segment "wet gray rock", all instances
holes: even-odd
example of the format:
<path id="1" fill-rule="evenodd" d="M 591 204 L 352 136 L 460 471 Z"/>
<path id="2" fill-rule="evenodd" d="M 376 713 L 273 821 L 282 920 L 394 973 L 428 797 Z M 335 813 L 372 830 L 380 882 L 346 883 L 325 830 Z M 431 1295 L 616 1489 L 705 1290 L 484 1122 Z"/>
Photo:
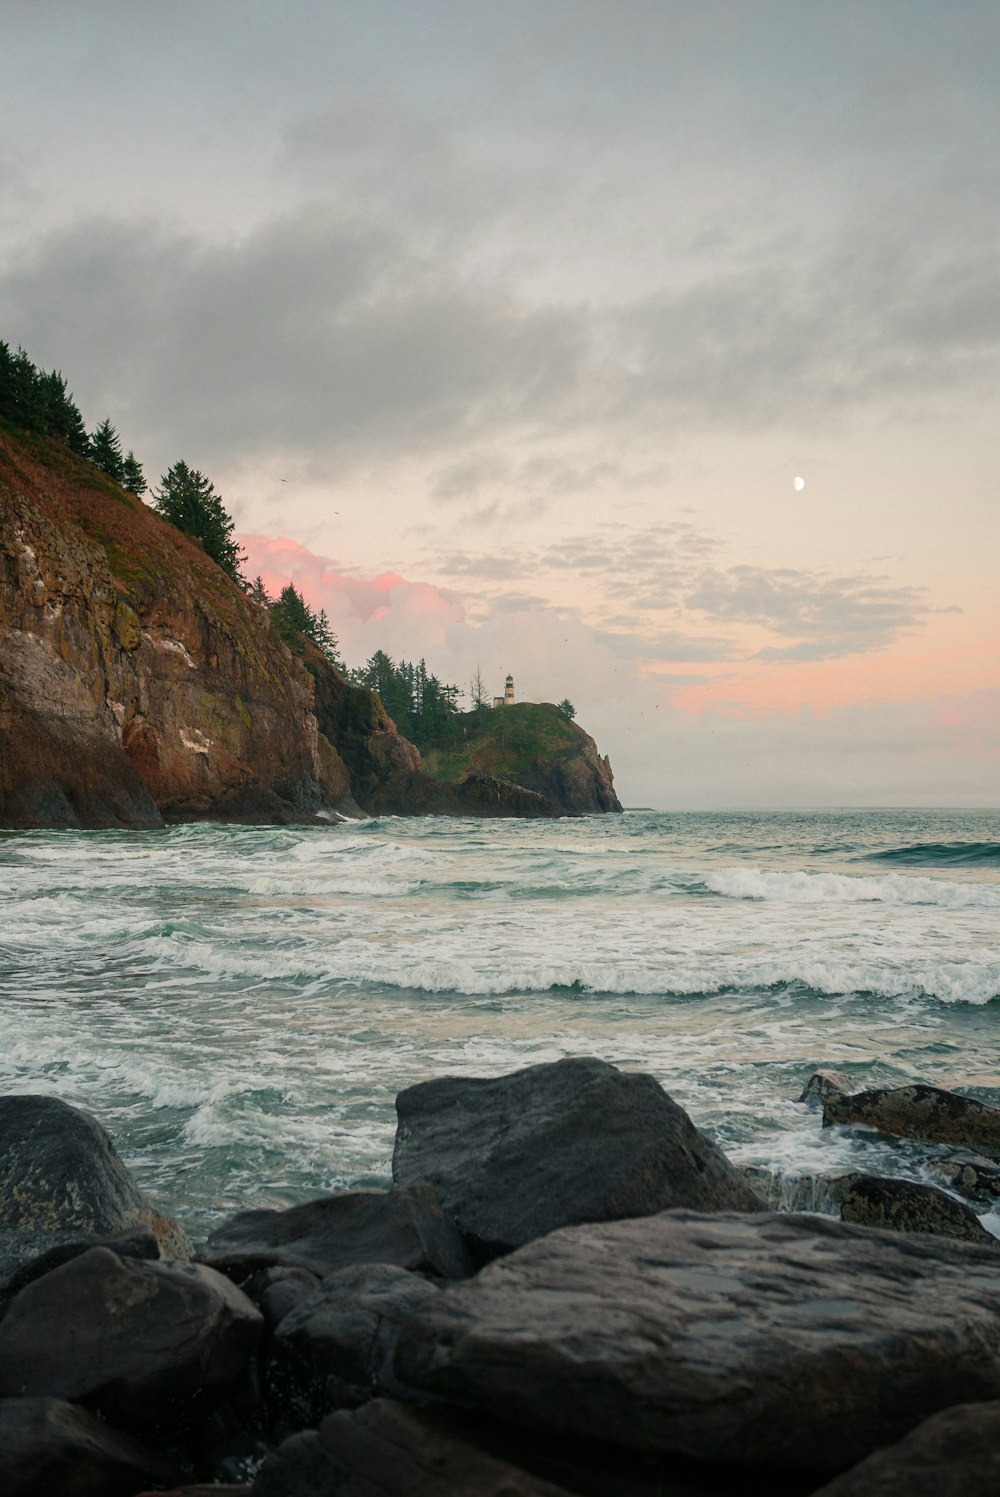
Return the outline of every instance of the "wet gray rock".
<path id="1" fill-rule="evenodd" d="M 0 1293 L 0 1307 L 4 1307 L 22 1288 L 56 1268 L 96 1246 L 107 1247 L 120 1258 L 133 1258 L 145 1261 L 154 1261 L 160 1257 L 160 1246 L 151 1227 L 138 1227 L 95 1239 L 90 1233 L 75 1237 L 71 1235 L 55 1234 L 60 1240 L 58 1244 L 24 1263 L 9 1279 Z"/>
<path id="2" fill-rule="evenodd" d="M 449 1278 L 464 1278 L 473 1270 L 456 1224 L 446 1215 L 433 1188 L 422 1180 L 409 1188 L 389 1191 L 361 1190 L 318 1199 L 284 1211 L 260 1210 L 244 1211 L 213 1232 L 198 1259 L 242 1283 L 259 1269 L 274 1266 L 303 1268 L 320 1277 L 344 1267 L 364 1263 L 389 1263 L 413 1271 Z"/>
<path id="3" fill-rule="evenodd" d="M 393 1178 L 403 1186 L 427 1178 L 462 1231 L 476 1262 L 480 1264 L 556 1229 L 576 1223 L 644 1216 L 678 1205 L 701 1210 L 758 1211 L 762 1206 L 744 1178 L 649 1074 L 624 1073 L 599 1059 L 582 1058 L 535 1066 L 500 1078 L 444 1078 L 412 1086 L 397 1097 L 398 1126 L 393 1162 Z"/>
<path id="4" fill-rule="evenodd" d="M 94 1415 L 67 1402 L 52 1398 L 1 1398 L 0 1403 L 0 1488 L 6 1497 L 132 1497 L 142 1486 L 174 1484 L 179 1478 L 177 1467 L 133 1438 L 108 1426 Z"/>
<path id="5" fill-rule="evenodd" d="M 340 1411 L 329 1416 L 317 1429 L 291 1436 L 264 1464 L 251 1489 L 253 1497 L 385 1497 L 566 1497 L 565 1490 L 483 1451 L 466 1437 L 459 1422 L 446 1414 L 416 1409 L 386 1400 L 376 1400 L 355 1411 Z"/>
<path id="6" fill-rule="evenodd" d="M 853 1079 L 845 1073 L 831 1069 L 820 1069 L 812 1074 L 797 1100 L 816 1108 L 821 1107 L 828 1098 L 852 1092 L 856 1089 Z"/>
<path id="7" fill-rule="evenodd" d="M 846 1222 L 904 1232 L 921 1232 L 1000 1248 L 1000 1242 L 984 1228 L 972 1208 L 933 1186 L 913 1181 L 855 1173 L 838 1177 L 832 1182 L 835 1199 L 839 1201 L 841 1219 Z"/>
<path id="8" fill-rule="evenodd" d="M 242 1286 L 246 1294 L 262 1313 L 266 1326 L 273 1330 L 293 1308 L 311 1295 L 321 1282 L 318 1276 L 305 1269 L 276 1266 L 258 1271 Z"/>
<path id="9" fill-rule="evenodd" d="M 995 1497 L 1000 1488 L 1000 1402 L 961 1405 L 940 1412 L 917 1427 L 897 1444 L 877 1451 L 816 1493 L 815 1497 L 947 1497 Z"/>
<path id="10" fill-rule="evenodd" d="M 530 1244 L 421 1306 L 402 1326 L 394 1368 L 403 1381 L 450 1400 L 532 1428 L 606 1441 L 640 1452 L 831 1475 L 899 1437 L 938 1409 L 955 1403 L 1000 1398 L 1000 1275 L 994 1248 L 883 1232 L 816 1217 L 788 1215 L 702 1215 L 678 1210 L 647 1218 L 569 1228 Z"/>
<path id="11" fill-rule="evenodd" d="M 295 1413 L 299 1427 L 317 1422 L 334 1409 L 357 1406 L 381 1393 L 397 1396 L 405 1392 L 392 1373 L 392 1358 L 402 1321 L 425 1301 L 441 1292 L 426 1279 L 390 1264 L 357 1265 L 327 1276 L 316 1291 L 292 1310 L 278 1326 L 271 1348 L 267 1379 L 269 1405 Z"/>
<path id="12" fill-rule="evenodd" d="M 162 1257 L 190 1258 L 192 1248 L 182 1228 L 157 1209 L 140 1190 L 119 1157 L 106 1131 L 89 1114 L 51 1097 L 25 1094 L 0 1097 L 0 1293 L 30 1262 L 65 1245 L 75 1250 L 115 1234 L 146 1228 L 154 1232 Z"/>
<path id="13" fill-rule="evenodd" d="M 262 1318 L 247 1298 L 223 1276 L 193 1265 L 123 1260 L 106 1248 L 94 1248 L 26 1286 L 14 1299 L 0 1325 L 0 1396 L 54 1397 L 84 1404 L 114 1424 L 145 1433 L 160 1433 L 180 1428 L 211 1410 L 238 1383 L 256 1346 Z"/>
<path id="14" fill-rule="evenodd" d="M 889 1134 L 931 1142 L 949 1143 L 981 1154 L 992 1160 L 1000 1161 L 1000 1109 L 940 1088 L 918 1084 L 893 1089 L 864 1091 L 850 1095 L 834 1095 L 825 1100 L 823 1108 L 823 1127 L 839 1124 L 864 1125 Z"/>

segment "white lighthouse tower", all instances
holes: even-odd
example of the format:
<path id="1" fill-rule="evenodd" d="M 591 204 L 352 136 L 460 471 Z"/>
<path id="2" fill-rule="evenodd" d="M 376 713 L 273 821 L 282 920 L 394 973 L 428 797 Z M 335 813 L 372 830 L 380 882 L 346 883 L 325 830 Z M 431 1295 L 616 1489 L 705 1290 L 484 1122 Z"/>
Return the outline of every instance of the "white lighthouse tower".
<path id="1" fill-rule="evenodd" d="M 506 678 L 505 686 L 504 701 L 504 705 L 513 705 L 515 700 L 513 676 L 509 673 Z"/>

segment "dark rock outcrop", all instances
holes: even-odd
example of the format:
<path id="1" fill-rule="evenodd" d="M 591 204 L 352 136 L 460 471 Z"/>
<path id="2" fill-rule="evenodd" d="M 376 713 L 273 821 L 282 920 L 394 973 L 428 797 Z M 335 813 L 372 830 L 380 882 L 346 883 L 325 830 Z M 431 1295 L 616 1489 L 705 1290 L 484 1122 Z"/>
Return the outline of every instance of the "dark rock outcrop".
<path id="1" fill-rule="evenodd" d="M 362 1190 L 326 1197 L 281 1211 L 262 1209 L 242 1212 L 212 1233 L 198 1259 L 241 1283 L 259 1269 L 274 1266 L 303 1268 L 319 1277 L 354 1264 L 388 1263 L 413 1271 L 449 1278 L 464 1278 L 472 1269 L 456 1224 L 445 1214 L 433 1188 L 421 1180 L 407 1190 Z"/>
<path id="2" fill-rule="evenodd" d="M 333 1409 L 357 1406 L 382 1393 L 398 1397 L 403 1391 L 392 1373 L 392 1359 L 401 1324 L 425 1299 L 441 1292 L 425 1278 L 388 1264 L 360 1265 L 328 1275 L 316 1291 L 292 1310 L 279 1325 L 270 1348 L 270 1359 L 266 1375 L 270 1406 L 294 1410 L 298 1418 L 296 1428 L 315 1424 Z"/>
<path id="3" fill-rule="evenodd" d="M 429 1179 L 464 1236 L 479 1264 L 568 1224 L 648 1215 L 677 1205 L 703 1210 L 758 1210 L 760 1204 L 743 1177 L 649 1074 L 625 1073 L 599 1059 L 580 1058 L 539 1065 L 496 1079 L 451 1077 L 422 1083 L 403 1091 L 397 1098 L 398 1124 L 392 1171 L 399 1186 Z"/>
<path id="4" fill-rule="evenodd" d="M 84 1404 L 111 1422 L 144 1434 L 180 1429 L 221 1401 L 240 1379 L 257 1342 L 262 1317 L 248 1300 L 228 1279 L 201 1266 L 121 1260 L 108 1249 L 94 1248 L 25 1287 L 13 1300 L 0 1326 L 0 1396 L 54 1397 Z"/>
<path id="5" fill-rule="evenodd" d="M 129 1436 L 114 1429 L 89 1412 L 57 1398 L 0 1398 L 0 1489 L 6 1497 L 130 1497 L 142 1487 L 154 1484 L 161 1487 L 178 1482 L 180 1471 L 166 1459 Z"/>
<path id="6" fill-rule="evenodd" d="M 486 1453 L 464 1435 L 460 1423 L 441 1413 L 419 1410 L 386 1400 L 376 1400 L 358 1410 L 332 1413 L 319 1428 L 290 1437 L 265 1463 L 252 1486 L 253 1497 L 384 1497 L 515 1497 L 566 1497 L 566 1491 Z"/>
<path id="7" fill-rule="evenodd" d="M 1000 1398 L 1000 1278 L 994 1249 L 875 1231 L 815 1217 L 768 1215 L 707 1216 L 677 1210 L 648 1218 L 565 1229 L 532 1243 L 426 1303 L 402 1326 L 394 1368 L 403 1381 L 442 1397 L 536 1429 L 608 1441 L 636 1451 L 830 1476 L 901 1436 L 941 1407 Z"/>
<path id="8" fill-rule="evenodd" d="M 834 1182 L 835 1199 L 839 1201 L 841 1220 L 856 1224 L 904 1232 L 921 1232 L 1000 1248 L 1000 1242 L 985 1229 L 972 1209 L 936 1187 L 913 1181 L 855 1173 L 837 1178 Z"/>
<path id="9" fill-rule="evenodd" d="M 1000 1489 L 1000 1402 L 962 1405 L 944 1410 L 921 1424 L 898 1443 L 876 1452 L 817 1492 L 814 1497 L 922 1497 L 994 1497 Z"/>
<path id="10" fill-rule="evenodd" d="M 192 1248 L 182 1228 L 154 1207 L 140 1190 L 116 1152 L 109 1136 L 92 1116 L 57 1099 L 30 1094 L 0 1097 L 0 1294 L 10 1291 L 100 1241 L 121 1233 L 127 1256 L 146 1257 L 149 1245 L 143 1234 L 152 1231 L 162 1257 L 189 1258 Z"/>
<path id="11" fill-rule="evenodd" d="M 823 1127 L 839 1124 L 864 1125 L 885 1133 L 913 1139 L 954 1144 L 1000 1162 L 1000 1109 L 937 1087 L 917 1084 L 892 1089 L 874 1090 L 826 1098 L 823 1111 Z"/>
<path id="12" fill-rule="evenodd" d="M 944 1177 L 956 1191 L 969 1198 L 984 1203 L 1000 1198 L 1000 1163 L 968 1151 L 959 1151 L 949 1157 L 929 1159 L 928 1163 Z"/>

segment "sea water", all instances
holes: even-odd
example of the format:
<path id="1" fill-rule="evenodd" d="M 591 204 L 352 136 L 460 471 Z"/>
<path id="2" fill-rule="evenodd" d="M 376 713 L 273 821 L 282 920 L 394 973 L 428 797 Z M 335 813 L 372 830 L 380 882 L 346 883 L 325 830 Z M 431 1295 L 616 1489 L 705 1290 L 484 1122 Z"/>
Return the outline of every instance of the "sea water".
<path id="1" fill-rule="evenodd" d="M 398 1090 L 445 1073 L 490 1076 L 569 1055 L 590 1055 L 653 1074 L 735 1161 L 767 1166 L 787 1179 L 852 1168 L 927 1178 L 925 1150 L 821 1123 L 796 1097 L 814 1068 L 846 1069 L 860 1087 L 932 1081 L 1000 1106 L 1000 812 L 871 811 L 762 814 L 633 813 L 559 821 L 387 819 L 304 828 L 189 826 L 149 832 L 35 832 L 0 835 L 0 1090 L 53 1094 L 98 1115 L 144 1187 L 197 1234 L 245 1205 L 277 1205 L 389 1179 Z"/>

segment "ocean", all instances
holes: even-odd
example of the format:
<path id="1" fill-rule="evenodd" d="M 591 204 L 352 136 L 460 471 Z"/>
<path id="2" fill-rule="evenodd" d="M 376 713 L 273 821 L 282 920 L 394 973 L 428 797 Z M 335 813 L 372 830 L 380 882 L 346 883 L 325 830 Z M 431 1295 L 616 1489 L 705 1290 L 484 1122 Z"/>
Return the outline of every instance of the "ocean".
<path id="1" fill-rule="evenodd" d="M 846 1168 L 926 1179 L 926 1149 L 832 1128 L 795 1099 L 817 1066 L 845 1069 L 861 1087 L 931 1081 L 1000 1105 L 1000 812 L 904 810 L 673 814 L 639 810 L 622 815 L 546 822 L 386 819 L 304 828 L 189 826 L 146 832 L 33 832 L 0 834 L 0 1090 L 45 1092 L 89 1109 L 106 1125 L 143 1187 L 199 1236 L 232 1211 L 253 1205 L 281 1206 L 330 1191 L 389 1182 L 398 1089 L 446 1073 L 493 1075 L 568 1055 L 596 1055 L 624 1068 L 649 1070 L 736 1162 L 767 1166 L 793 1188 L 802 1177 Z"/>

